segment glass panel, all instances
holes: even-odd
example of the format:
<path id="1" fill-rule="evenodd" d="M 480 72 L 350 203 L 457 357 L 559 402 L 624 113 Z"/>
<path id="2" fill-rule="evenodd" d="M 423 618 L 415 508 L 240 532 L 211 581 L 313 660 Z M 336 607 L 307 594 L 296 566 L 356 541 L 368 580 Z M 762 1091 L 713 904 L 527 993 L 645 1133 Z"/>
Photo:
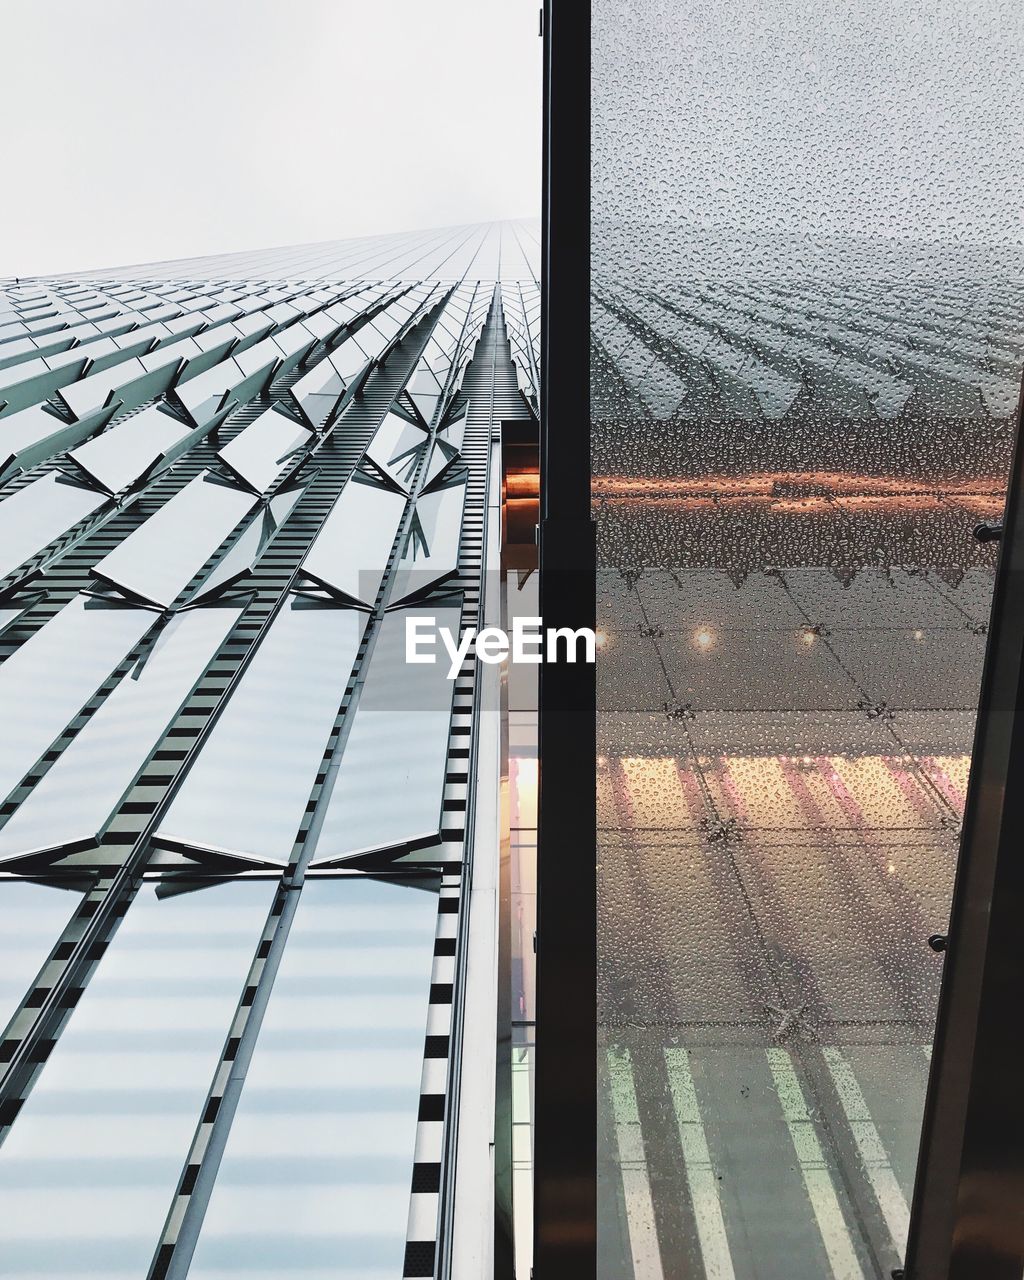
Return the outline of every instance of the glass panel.
<path id="1" fill-rule="evenodd" d="M 153 883 L 144 884 L 98 966 L 0 1152 L 0 1238 L 5 1276 L 13 1280 L 138 1280 L 147 1273 L 274 893 L 273 883 L 226 884 L 160 899 Z"/>
<path id="2" fill-rule="evenodd" d="M 794 1280 L 885 1275 L 902 1266 L 941 966 L 925 940 L 946 930 L 995 555 L 972 537 L 973 525 L 1002 511 L 1024 338 L 1024 216 L 1012 193 L 1024 113 L 1024 19 L 1008 9 L 984 16 L 947 6 L 927 25 L 911 3 L 800 7 L 783 0 L 720 6 L 600 0 L 593 6 L 592 440 L 599 555 L 599 1015 L 601 1027 L 600 1274 L 617 1279 L 689 1274 Z"/>
<path id="3" fill-rule="evenodd" d="M 126 411 L 133 409 L 168 390 L 177 371 L 178 359 L 172 355 L 147 367 L 138 359 L 127 360 L 109 371 L 96 372 L 60 392 L 60 397 L 74 416 L 80 419 L 106 405 L 116 403 Z"/>
<path id="4" fill-rule="evenodd" d="M 370 606 L 374 603 L 390 557 L 406 503 L 404 496 L 364 481 L 357 474 L 351 478 L 329 514 L 302 564 L 302 572 L 329 590 L 336 591 L 352 601 Z"/>
<path id="5" fill-rule="evenodd" d="M 452 416 L 438 428 L 438 439 L 446 441 L 456 450 L 462 450 L 466 425 L 467 413 L 467 407 L 463 406 L 452 409 Z"/>
<path id="6" fill-rule="evenodd" d="M 189 597 L 189 604 L 210 597 L 233 584 L 258 561 L 284 521 L 304 494 L 305 486 L 300 486 L 280 490 L 259 512 Z"/>
<path id="7" fill-rule="evenodd" d="M 0 886 L 0 1033 L 7 1026 L 21 1004 L 68 921 L 77 909 L 81 898 L 81 892 L 10 879 Z"/>
<path id="8" fill-rule="evenodd" d="M 279 376 L 288 371 L 301 361 L 312 350 L 315 340 L 302 326 L 297 324 L 273 336 L 273 342 L 283 358 L 274 376 Z"/>
<path id="9" fill-rule="evenodd" d="M 257 500 L 251 493 L 242 491 L 203 472 L 186 485 L 94 567 L 95 575 L 137 597 L 164 606 L 171 604 Z"/>
<path id="10" fill-rule="evenodd" d="M 368 325 L 364 325 L 356 335 L 345 340 L 331 355 L 332 363 L 348 386 L 358 385 L 367 371 L 377 349 L 384 345 L 379 335 L 374 335 Z"/>
<path id="11" fill-rule="evenodd" d="M 185 381 L 179 380 L 174 390 L 174 397 L 179 401 L 195 424 L 201 426 L 216 420 L 221 410 L 233 400 L 238 401 L 232 389 L 243 381 L 245 375 L 233 359 L 226 357 L 212 367 L 206 369 Z"/>
<path id="12" fill-rule="evenodd" d="M 163 453 L 185 437 L 191 429 L 169 414 L 161 412 L 155 407 L 151 407 L 109 429 L 72 451 L 68 456 L 91 477 L 110 492 L 115 493 L 138 480 Z"/>
<path id="13" fill-rule="evenodd" d="M 0 796 L 6 797 L 156 620 L 149 610 L 114 607 L 79 595 L 26 641 L 0 667 Z"/>
<path id="14" fill-rule="evenodd" d="M 51 473 L 38 478 L 0 503 L 0 578 L 5 577 L 80 521 L 104 505 L 106 496 Z"/>
<path id="15" fill-rule="evenodd" d="M 334 335 L 340 327 L 340 323 L 324 312 L 310 315 L 303 319 L 298 327 L 304 330 L 317 340 L 326 341 Z"/>
<path id="16" fill-rule="evenodd" d="M 399 486 L 408 492 L 417 469 L 428 446 L 428 441 L 422 429 L 393 412 L 389 412 L 378 428 L 365 455 Z"/>
<path id="17" fill-rule="evenodd" d="M 447 627 L 451 635 L 458 636 L 461 608 L 424 606 L 419 611 L 401 610 L 385 615 L 371 655 L 370 662 L 317 843 L 314 864 L 336 861 L 362 853 L 437 843 L 440 830 L 455 679 L 449 679 L 449 664 L 440 642 L 437 662 L 420 664 L 406 661 L 406 618 L 428 616 L 438 630 Z M 380 803 L 382 793 L 389 797 L 386 806 Z"/>
<path id="18" fill-rule="evenodd" d="M 344 345 L 328 354 L 293 384 L 289 390 L 295 404 L 313 429 L 319 429 L 325 422 L 348 388 L 354 370 L 348 370 L 348 363 L 341 354 L 346 349 Z M 360 354 L 359 369 L 365 364 L 365 358 Z"/>
<path id="19" fill-rule="evenodd" d="M 438 897 L 424 885 L 346 879 L 306 882 L 242 1092 L 189 1274 L 192 1280 L 221 1280 L 242 1274 L 255 1280 L 310 1280 L 328 1276 L 367 1280 L 394 1280 L 403 1269 Z"/>
<path id="20" fill-rule="evenodd" d="M 302 445 L 310 443 L 314 438 L 311 433 L 280 412 L 270 409 L 260 415 L 236 437 L 221 449 L 218 455 L 242 481 L 261 493 L 267 491 L 288 464 L 291 454 Z"/>
<path id="21" fill-rule="evenodd" d="M 444 356 L 436 355 L 432 362 L 422 359 L 408 385 L 407 393 L 426 423 L 431 423 L 447 379 L 450 363 Z"/>
<path id="22" fill-rule="evenodd" d="M 61 386 L 73 381 L 84 369 L 87 357 L 80 349 L 23 362 L 11 367 L 0 375 L 0 405 L 6 404 L 0 413 L 14 412 L 46 398 Z"/>
<path id="23" fill-rule="evenodd" d="M 440 480 L 460 458 L 458 452 L 443 439 L 439 437 L 435 441 L 431 449 L 430 458 L 423 476 L 423 487 L 427 488 Z"/>
<path id="24" fill-rule="evenodd" d="M 267 338 L 252 347 L 241 351 L 232 352 L 237 364 L 246 376 L 246 380 L 260 378 L 267 373 L 280 361 L 281 353 L 271 338 Z M 245 394 L 244 399 L 250 398 Z M 243 400 L 240 394 L 239 401 Z"/>
<path id="25" fill-rule="evenodd" d="M 172 618 L 142 663 L 126 675 L 0 831 L 0 862 L 16 855 L 49 850 L 95 838 L 239 616 L 240 609 L 196 609 Z"/>
<path id="26" fill-rule="evenodd" d="M 166 813 L 157 834 L 163 842 L 258 858 L 282 864 L 288 860 L 345 691 L 366 622 L 363 613 L 294 597 L 287 602 L 271 626 Z"/>
<path id="27" fill-rule="evenodd" d="M 102 425 L 113 415 L 113 409 L 71 424 L 36 405 L 4 418 L 0 423 L 0 481 L 5 480 L 17 470 L 27 470 L 61 451 L 72 447 Z"/>
<path id="28" fill-rule="evenodd" d="M 412 526 L 406 536 L 405 548 L 394 579 L 391 600 L 395 604 L 422 592 L 454 573 L 457 568 L 466 493 L 466 479 L 417 498 Z"/>
<path id="29" fill-rule="evenodd" d="M 180 399 L 178 388 L 192 380 L 222 360 L 237 338 L 231 326 L 219 323 L 215 328 L 201 332 L 189 340 L 197 349 L 197 353 L 187 359 L 183 368 L 177 376 L 175 384 L 175 394 Z M 157 357 L 142 357 L 142 363 L 148 367 Z"/>

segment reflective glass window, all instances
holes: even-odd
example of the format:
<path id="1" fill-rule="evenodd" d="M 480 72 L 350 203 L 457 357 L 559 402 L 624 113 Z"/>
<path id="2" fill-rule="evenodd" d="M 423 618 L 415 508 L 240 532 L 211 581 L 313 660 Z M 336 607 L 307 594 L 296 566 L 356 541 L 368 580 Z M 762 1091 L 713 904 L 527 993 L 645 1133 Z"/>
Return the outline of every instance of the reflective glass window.
<path id="1" fill-rule="evenodd" d="M 273 343 L 283 357 L 275 375 L 279 376 L 291 369 L 303 359 L 313 347 L 315 339 L 307 330 L 300 325 L 296 324 L 273 336 Z"/>
<path id="2" fill-rule="evenodd" d="M 404 550 L 395 577 L 391 600 L 396 603 L 421 592 L 454 573 L 457 569 L 467 482 L 463 480 L 431 493 L 420 495 L 417 499 L 412 523 L 406 538 Z"/>
<path id="3" fill-rule="evenodd" d="M 69 424 L 37 404 L 4 418 L 0 427 L 0 482 L 19 470 L 26 470 L 61 451 L 74 446 L 102 423 L 103 419 L 91 414 L 84 422 Z"/>
<path id="4" fill-rule="evenodd" d="M 216 419 L 220 410 L 233 399 L 238 400 L 233 394 L 233 388 L 244 379 L 244 375 L 232 358 L 221 359 L 219 362 L 187 379 L 181 378 L 175 386 L 174 394 L 198 427 Z"/>
<path id="5" fill-rule="evenodd" d="M 157 458 L 188 434 L 190 429 L 178 419 L 151 407 L 103 432 L 71 452 L 70 456 L 83 470 L 111 493 L 116 493 L 141 477 Z"/>
<path id="6" fill-rule="evenodd" d="M 404 496 L 364 481 L 357 474 L 349 481 L 327 517 L 302 564 L 302 571 L 315 581 L 355 602 L 370 606 L 374 603 L 390 557 L 406 503 Z"/>
<path id="7" fill-rule="evenodd" d="M 153 624 L 155 615 L 147 610 L 111 606 L 79 595 L 20 646 L 0 667 L 0 724 L 0 796 L 6 797 L 103 682 Z"/>
<path id="8" fill-rule="evenodd" d="M 71 916 L 77 910 L 81 896 L 79 891 L 11 879 L 0 885 L 0 1033 L 7 1026 L 21 1004 Z"/>
<path id="9" fill-rule="evenodd" d="M 191 594 L 189 598 L 190 603 L 211 596 L 233 584 L 257 562 L 283 523 L 303 495 L 305 489 L 301 485 L 293 488 L 282 489 L 263 506 Z"/>
<path id="10" fill-rule="evenodd" d="M 6 576 L 80 521 L 100 508 L 107 500 L 105 495 L 84 487 L 54 473 L 40 477 L 0 502 L 0 577 Z"/>
<path id="11" fill-rule="evenodd" d="M 418 467 L 428 448 L 427 438 L 420 427 L 411 423 L 396 413 L 389 412 L 377 430 L 366 452 L 367 457 L 398 485 L 408 492 Z"/>
<path id="12" fill-rule="evenodd" d="M 274 620 L 162 820 L 157 836 L 166 842 L 285 863 L 290 854 L 348 682 L 365 624 L 364 614 L 292 596 Z"/>
<path id="13" fill-rule="evenodd" d="M 96 575 L 134 596 L 165 606 L 171 604 L 257 500 L 252 494 L 220 481 L 204 471 L 186 485 L 94 567 Z"/>
<path id="14" fill-rule="evenodd" d="M 348 388 L 355 370 L 348 367 L 342 354 L 344 345 L 324 357 L 295 382 L 289 390 L 294 402 L 311 427 L 318 429 L 323 425 Z M 359 362 L 360 369 L 365 363 L 365 357 Z"/>
<path id="15" fill-rule="evenodd" d="M 303 444 L 310 442 L 313 438 L 310 432 L 282 413 L 270 408 L 257 418 L 220 450 L 219 457 L 245 482 L 261 493 L 269 488 L 289 463 L 294 452 Z"/>
<path id="16" fill-rule="evenodd" d="M 345 340 L 331 355 L 331 361 L 347 385 L 359 383 L 384 344 L 379 334 L 375 334 L 368 324 L 360 328 L 357 334 Z"/>
<path id="17" fill-rule="evenodd" d="M 143 885 L 89 983 L 0 1152 L 0 1239 L 5 1275 L 14 1280 L 33 1278 L 136 1280 L 147 1274 L 274 893 L 273 883 L 231 883 L 163 897 L 151 881 Z"/>
<path id="18" fill-rule="evenodd" d="M 449 663 L 440 645 L 436 663 L 413 663 L 406 660 L 406 619 L 421 616 L 457 636 L 461 613 L 460 608 L 431 606 L 388 613 L 381 624 L 313 857 L 318 864 L 364 853 L 412 845 L 435 845 L 439 837 L 455 681 L 449 678 Z M 388 797 L 387 805 L 379 803 L 382 793 Z"/>
<path id="19" fill-rule="evenodd" d="M 0 831 L 0 860 L 91 840 L 95 838 L 239 616 L 239 609 L 202 608 L 172 617 L 140 664 L 124 677 Z"/>
<path id="20" fill-rule="evenodd" d="M 189 1273 L 195 1280 L 214 1280 L 238 1272 L 255 1277 L 350 1277 L 354 1280 L 393 1280 L 403 1269 L 437 904 L 429 886 L 342 879 L 306 882 L 249 1069 Z"/>

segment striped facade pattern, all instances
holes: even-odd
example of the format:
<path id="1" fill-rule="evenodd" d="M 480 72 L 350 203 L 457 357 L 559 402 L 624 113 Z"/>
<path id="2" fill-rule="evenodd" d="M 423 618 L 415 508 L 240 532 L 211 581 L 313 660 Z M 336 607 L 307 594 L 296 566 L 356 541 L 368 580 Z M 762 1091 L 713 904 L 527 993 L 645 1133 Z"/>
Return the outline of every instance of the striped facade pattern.
<path id="1" fill-rule="evenodd" d="M 149 612 L 142 637 L 67 718 L 44 752 L 21 772 L 0 813 L 9 824 L 123 680 L 144 669 L 160 635 L 247 534 L 248 517 L 235 525 L 171 602 L 147 604 L 92 569 L 205 472 L 238 491 L 244 487 L 220 459 L 227 446 L 270 409 L 309 438 L 255 501 L 263 512 L 284 493 L 280 524 L 268 519 L 256 550 L 199 607 L 236 611 L 225 635 L 92 839 L 10 853 L 0 867 L 4 882 L 62 885 L 83 894 L 0 1042 L 0 1116 L 4 1135 L 18 1133 L 18 1119 L 143 885 L 276 881 L 272 902 L 236 1004 L 176 1186 L 169 1186 L 164 1230 L 153 1237 L 148 1274 L 154 1279 L 187 1275 L 282 958 L 305 885 L 362 875 L 435 893 L 438 911 L 423 1020 L 424 1038 L 404 1253 L 393 1274 L 428 1276 L 444 1273 L 437 1238 L 449 1182 L 457 1051 L 452 1039 L 464 929 L 460 888 L 467 846 L 465 816 L 474 776 L 476 681 L 471 659 L 456 679 L 435 835 L 321 869 L 315 865 L 316 844 L 402 556 L 414 537 L 414 509 L 434 442 L 453 422 L 459 424 L 458 454 L 447 473 L 466 483 L 455 558 L 418 597 L 458 603 L 464 626 L 479 619 L 491 448 L 502 418 L 528 418 L 537 411 L 505 319 L 510 302 L 525 351 L 536 345 L 522 311 L 523 289 L 536 292 L 536 233 L 526 224 L 503 224 L 38 281 L 9 283 L 0 302 L 0 451 L 5 457 L 0 506 L 42 481 L 95 495 L 95 506 L 73 522 L 27 520 L 39 544 L 5 570 L 0 605 L 0 657 L 9 660 L 77 598 Z M 329 609 L 331 599 L 301 573 L 309 548 L 357 471 L 383 489 L 382 475 L 363 457 L 384 420 L 396 418 L 421 434 L 423 446 L 379 591 L 366 621 L 293 845 L 276 872 L 264 858 L 154 839 L 182 781 L 190 773 L 287 601 L 302 598 Z M 158 407 L 183 442 L 148 460 L 127 486 L 108 493 L 70 457 L 74 450 Z M 441 381 L 433 400 L 416 399 L 428 362 Z M 395 786 L 382 760 L 378 786 L 382 807 Z M 350 342 L 363 354 L 331 381 Z M 328 396 L 305 397 L 322 368 Z"/>

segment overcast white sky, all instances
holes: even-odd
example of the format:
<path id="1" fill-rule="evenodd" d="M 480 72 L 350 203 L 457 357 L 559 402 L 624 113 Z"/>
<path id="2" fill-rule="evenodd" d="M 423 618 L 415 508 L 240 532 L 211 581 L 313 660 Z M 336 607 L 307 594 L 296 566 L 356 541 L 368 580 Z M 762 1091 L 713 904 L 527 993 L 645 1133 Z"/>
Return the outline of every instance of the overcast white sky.
<path id="1" fill-rule="evenodd" d="M 537 216 L 540 198 L 541 50 L 537 0 L 0 0 L 0 173 L 0 276 L 49 273 L 501 218 Z"/>

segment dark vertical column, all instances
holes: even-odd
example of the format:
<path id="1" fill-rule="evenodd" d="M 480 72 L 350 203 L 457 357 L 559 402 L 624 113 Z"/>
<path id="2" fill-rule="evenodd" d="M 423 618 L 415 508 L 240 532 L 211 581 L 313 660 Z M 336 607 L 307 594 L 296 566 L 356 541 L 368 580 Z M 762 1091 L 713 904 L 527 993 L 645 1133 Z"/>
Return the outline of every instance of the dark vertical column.
<path id="1" fill-rule="evenodd" d="M 909 1240 L 906 1273 L 908 1280 L 1018 1280 L 1024 1271 L 1024 836 L 1024 453 L 1021 447 L 1019 410 L 1017 443 L 1011 473 L 954 897 Z"/>
<path id="2" fill-rule="evenodd" d="M 539 737 L 538 961 L 535 1174 L 535 1280 L 593 1280 L 596 1269 L 596 812 L 596 699 L 594 665 L 561 663 L 541 667 Z M 545 0 L 543 15 L 545 44 L 543 264 L 543 335 L 540 534 L 541 608 L 545 627 L 595 627 L 595 565 L 593 525 L 590 516 L 589 325 L 590 226 L 590 7 L 565 0 Z"/>

